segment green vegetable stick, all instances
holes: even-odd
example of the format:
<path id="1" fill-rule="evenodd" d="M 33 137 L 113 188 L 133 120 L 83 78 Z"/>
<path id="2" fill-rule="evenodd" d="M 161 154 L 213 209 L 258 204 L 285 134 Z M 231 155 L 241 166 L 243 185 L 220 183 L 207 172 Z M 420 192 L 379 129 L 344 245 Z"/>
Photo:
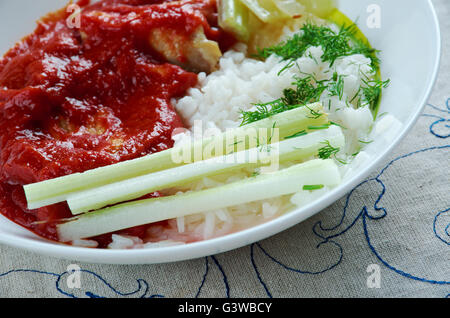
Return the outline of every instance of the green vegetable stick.
<path id="1" fill-rule="evenodd" d="M 244 5 L 248 7 L 248 9 L 252 11 L 260 20 L 266 23 L 273 23 L 278 22 L 287 18 L 289 18 L 289 16 L 280 11 L 274 3 L 273 0 L 241 0 Z"/>
<path id="2" fill-rule="evenodd" d="M 91 237 L 132 227 L 214 210 L 290 194 L 300 191 L 304 185 L 313 184 L 320 184 L 331 187 L 339 184 L 341 179 L 338 168 L 332 160 L 318 160 L 309 161 L 274 173 L 261 175 L 215 188 L 167 197 L 156 198 L 126 203 L 76 217 L 67 222 L 57 226 L 59 239 L 64 242 Z"/>
<path id="3" fill-rule="evenodd" d="M 301 16 L 305 14 L 305 7 L 297 0 L 273 0 L 273 1 L 275 5 L 280 11 L 284 13 L 290 17 L 296 17 Z"/>
<path id="4" fill-rule="evenodd" d="M 218 7 L 219 26 L 223 29 L 229 32 L 234 35 L 238 40 L 242 42 L 246 42 L 249 40 L 250 34 L 248 22 L 249 14 L 248 8 L 244 6 L 240 0 L 219 0 Z"/>

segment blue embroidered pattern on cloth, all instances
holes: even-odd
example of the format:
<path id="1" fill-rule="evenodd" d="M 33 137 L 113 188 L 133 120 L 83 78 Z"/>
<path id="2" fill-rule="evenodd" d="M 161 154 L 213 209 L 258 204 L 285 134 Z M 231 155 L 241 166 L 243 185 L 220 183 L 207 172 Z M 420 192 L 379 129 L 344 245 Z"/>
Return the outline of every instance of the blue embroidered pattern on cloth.
<path id="1" fill-rule="evenodd" d="M 162 297 L 371 297 L 433 297 L 450 298 L 450 200 L 449 196 L 450 138 L 450 93 L 445 86 L 450 77 L 442 71 L 434 94 L 414 129 L 397 150 L 390 161 L 374 172 L 373 176 L 359 184 L 345 197 L 327 209 L 303 223 L 270 239 L 227 253 L 196 260 L 165 265 L 125 266 L 79 264 L 81 268 L 81 289 L 69 289 L 66 284 L 69 274 L 66 267 L 72 262 L 43 257 L 0 245 L 0 297 L 86 297 L 90 298 L 119 297 L 151 298 Z M 372 289 L 367 283 L 370 265 L 379 266 L 381 286 Z M 443 31 L 449 37 L 450 21 Z M 448 70 L 445 54 L 442 70 Z"/>

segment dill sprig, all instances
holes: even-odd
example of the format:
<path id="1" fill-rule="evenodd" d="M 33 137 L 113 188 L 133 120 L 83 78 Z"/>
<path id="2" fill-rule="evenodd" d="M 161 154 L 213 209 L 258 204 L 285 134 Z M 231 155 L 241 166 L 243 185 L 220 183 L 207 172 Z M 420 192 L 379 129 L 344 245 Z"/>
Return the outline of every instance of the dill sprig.
<path id="1" fill-rule="evenodd" d="M 327 123 L 329 124 L 327 124 L 316 126 L 309 126 L 307 127 L 309 131 L 310 130 L 322 130 L 330 128 L 331 124 Z"/>
<path id="2" fill-rule="evenodd" d="M 303 131 L 300 131 L 292 135 L 286 137 L 283 139 L 290 139 L 298 137 L 307 135 L 308 134 L 306 130 L 301 130 Z"/>
<path id="3" fill-rule="evenodd" d="M 344 80 L 345 76 L 343 75 L 339 75 L 335 72 L 329 86 L 328 85 L 329 96 L 336 96 L 341 100 L 342 100 L 344 92 Z"/>
<path id="4" fill-rule="evenodd" d="M 257 147 L 260 152 L 265 152 L 270 153 L 272 149 L 272 146 L 271 146 L 275 131 L 276 126 L 276 122 L 274 122 L 271 131 L 270 135 L 267 140 L 265 137 L 261 136 L 258 138 L 259 137 L 255 137 L 256 143 L 256 149 Z"/>
<path id="5" fill-rule="evenodd" d="M 365 86 L 362 87 L 362 91 L 365 98 L 367 102 L 370 106 L 373 111 L 378 104 L 380 97 L 381 97 L 382 89 L 386 88 L 390 83 L 389 79 L 385 81 L 380 80 L 376 79 L 372 80 L 365 78 L 367 79 L 363 79 L 363 82 Z"/>
<path id="6" fill-rule="evenodd" d="M 317 81 L 312 75 L 308 75 L 303 78 L 295 77 L 295 82 L 291 83 L 296 87 L 294 88 L 289 88 L 284 90 L 281 100 L 285 105 L 290 105 L 294 108 L 306 105 L 310 103 L 316 102 L 327 88 L 326 81 Z"/>
<path id="7" fill-rule="evenodd" d="M 340 150 L 340 148 L 332 146 L 329 141 L 326 141 L 322 143 L 326 145 L 325 146 L 319 149 L 318 154 L 320 159 L 328 159 L 337 154 Z"/>
<path id="8" fill-rule="evenodd" d="M 339 154 L 340 148 L 338 147 L 333 147 L 328 140 L 323 142 L 324 145 L 325 143 L 325 147 L 323 147 L 318 151 L 318 155 L 320 159 L 328 159 L 332 157 L 337 161 L 344 165 L 349 163 L 337 157 L 338 152 Z"/>
<path id="9" fill-rule="evenodd" d="M 342 129 L 346 130 L 347 128 L 338 123 L 332 121 L 328 122 L 331 124 L 329 125 L 333 125 L 341 128 Z"/>
<path id="10" fill-rule="evenodd" d="M 372 48 L 369 44 L 355 38 L 357 31 L 357 26 L 353 24 L 349 26 L 343 25 L 337 32 L 326 26 L 319 26 L 312 23 L 307 23 L 301 28 L 301 32 L 295 34 L 288 40 L 277 45 L 271 47 L 258 50 L 257 57 L 265 59 L 274 54 L 279 56 L 284 60 L 289 61 L 286 68 L 290 67 L 294 65 L 294 61 L 303 56 L 309 47 L 316 46 L 321 46 L 324 51 L 322 58 L 323 61 L 328 61 L 332 66 L 338 58 L 355 54 L 362 54 L 371 59 L 373 69 L 379 68 L 379 60 L 376 55 L 378 51 Z"/>
<path id="11" fill-rule="evenodd" d="M 312 76 L 310 75 L 303 78 L 296 77 L 294 82 L 292 84 L 295 88 L 288 88 L 283 91 L 283 96 L 279 99 L 266 103 L 261 103 L 253 104 L 256 109 L 252 111 L 241 111 L 242 122 L 240 126 L 264 119 L 283 112 L 310 104 L 319 100 L 322 93 L 326 90 L 327 86 L 324 81 L 318 81 Z M 312 118 L 316 119 L 324 114 L 319 113 L 310 109 Z"/>

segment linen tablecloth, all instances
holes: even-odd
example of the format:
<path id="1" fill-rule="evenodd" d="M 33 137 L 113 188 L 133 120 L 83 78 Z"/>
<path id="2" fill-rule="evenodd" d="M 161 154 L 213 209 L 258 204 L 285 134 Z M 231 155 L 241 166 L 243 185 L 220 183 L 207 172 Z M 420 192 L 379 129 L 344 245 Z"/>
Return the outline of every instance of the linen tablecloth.
<path id="1" fill-rule="evenodd" d="M 450 296 L 450 47 L 450 2 L 446 0 L 434 0 L 440 20 L 443 38 L 443 56 L 439 77 L 429 102 L 415 127 L 388 159 L 374 171 L 371 177 L 359 185 L 349 194 L 325 210 L 308 220 L 282 233 L 261 242 L 227 253 L 184 262 L 156 265 L 128 266 L 82 264 L 71 261 L 55 259 L 0 245 L 0 297 L 228 297 L 433 297 L 442 298 Z M 67 268 L 71 263 L 81 267 L 81 288 L 69 289 L 67 282 Z"/>

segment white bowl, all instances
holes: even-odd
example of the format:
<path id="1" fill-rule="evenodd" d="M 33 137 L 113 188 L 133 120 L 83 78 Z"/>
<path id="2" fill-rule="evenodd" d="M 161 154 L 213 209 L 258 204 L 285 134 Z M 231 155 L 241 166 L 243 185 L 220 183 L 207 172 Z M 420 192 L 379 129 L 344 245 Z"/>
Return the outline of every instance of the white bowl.
<path id="1" fill-rule="evenodd" d="M 340 0 L 340 9 L 354 21 L 358 19 L 360 27 L 370 40 L 373 46 L 382 51 L 380 56 L 382 61 L 381 69 L 383 78 L 391 78 L 391 85 L 383 95 L 380 112 L 390 112 L 404 125 L 398 135 L 389 142 L 379 141 L 368 146 L 367 150 L 372 156 L 372 161 L 351 179 L 345 182 L 322 198 L 303 208 L 296 210 L 267 223 L 228 236 L 181 246 L 134 250 L 107 250 L 72 247 L 50 242 L 40 238 L 3 217 L 0 217 L 0 242 L 50 256 L 71 259 L 83 262 L 121 264 L 144 264 L 170 262 L 196 258 L 219 253 L 244 246 L 273 235 L 301 222 L 322 210 L 346 194 L 366 177 L 391 151 L 407 133 L 417 119 L 430 94 L 437 75 L 441 50 L 440 31 L 437 17 L 430 0 L 411 1 L 407 0 Z M 47 12 L 62 7 L 66 1 L 58 0 L 37 1 L 32 0 L 0 1 L 0 52 L 3 53 L 19 39 L 34 29 L 34 21 Z M 369 28 L 366 23 L 369 5 L 378 5 L 381 12 L 381 29 Z"/>

